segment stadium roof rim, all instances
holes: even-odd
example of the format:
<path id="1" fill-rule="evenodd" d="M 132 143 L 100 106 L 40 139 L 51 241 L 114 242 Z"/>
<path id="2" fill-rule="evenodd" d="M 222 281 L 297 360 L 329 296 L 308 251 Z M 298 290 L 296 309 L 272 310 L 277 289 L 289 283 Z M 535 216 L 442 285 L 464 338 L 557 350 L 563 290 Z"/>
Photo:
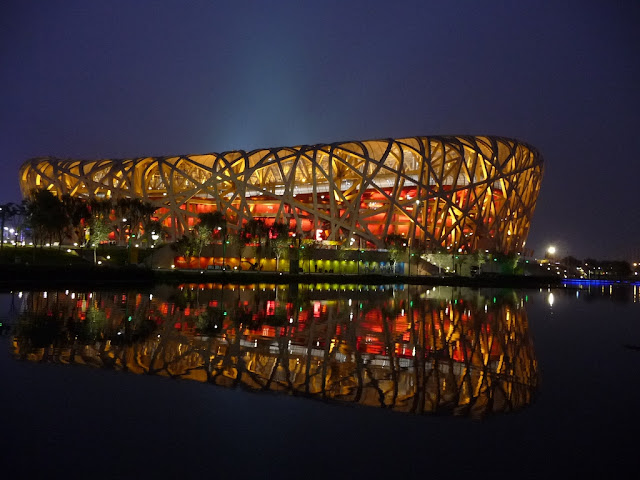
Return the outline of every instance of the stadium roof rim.
<path id="1" fill-rule="evenodd" d="M 383 141 L 388 142 L 388 141 L 399 142 L 410 139 L 424 139 L 449 141 L 461 139 L 472 139 L 487 138 L 495 141 L 512 142 L 522 146 L 533 152 L 540 163 L 544 163 L 543 157 L 538 149 L 532 145 L 513 137 L 508 137 L 495 135 L 447 134 L 445 135 L 424 135 L 406 136 L 398 138 L 386 137 L 362 140 L 347 140 L 328 143 L 304 144 L 291 146 L 287 145 L 275 147 L 259 148 L 251 150 L 245 150 L 241 149 L 218 152 L 193 153 L 185 154 L 151 155 L 117 158 L 85 158 L 81 159 L 68 157 L 64 158 L 53 155 L 43 155 L 29 158 L 22 164 L 25 166 L 36 160 L 49 160 L 79 162 L 97 162 L 101 161 L 120 162 L 141 160 L 149 158 L 161 158 L 186 157 L 208 155 L 216 155 L 223 156 L 234 153 L 239 153 L 245 157 L 259 151 L 275 151 L 289 148 L 309 150 L 325 147 L 332 147 L 352 143 L 362 143 Z"/>

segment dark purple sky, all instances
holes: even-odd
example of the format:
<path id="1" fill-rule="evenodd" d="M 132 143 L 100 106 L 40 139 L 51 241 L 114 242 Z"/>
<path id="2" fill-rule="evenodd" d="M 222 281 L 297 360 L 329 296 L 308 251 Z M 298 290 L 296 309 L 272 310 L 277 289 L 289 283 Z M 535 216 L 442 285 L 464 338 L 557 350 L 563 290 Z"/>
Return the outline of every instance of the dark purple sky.
<path id="1" fill-rule="evenodd" d="M 0 6 L 0 202 L 19 200 L 17 169 L 26 158 L 42 155 L 94 159 L 194 153 L 387 137 L 447 134 L 489 134 L 513 137 L 535 145 L 545 156 L 546 170 L 528 244 L 539 255 L 553 242 L 564 256 L 640 259 L 640 2 L 634 1 L 414 1 L 268 1 L 37 1 L 7 0 Z"/>

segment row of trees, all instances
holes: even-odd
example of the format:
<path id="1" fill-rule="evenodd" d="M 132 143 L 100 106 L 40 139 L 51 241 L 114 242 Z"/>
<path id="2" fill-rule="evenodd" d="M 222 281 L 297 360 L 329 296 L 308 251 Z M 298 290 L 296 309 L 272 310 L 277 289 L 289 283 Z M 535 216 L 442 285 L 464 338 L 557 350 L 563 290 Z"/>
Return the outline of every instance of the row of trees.
<path id="1" fill-rule="evenodd" d="M 61 245 L 65 242 L 94 246 L 111 239 L 121 246 L 134 239 L 136 243 L 151 245 L 158 239 L 165 239 L 168 235 L 162 224 L 152 217 L 157 207 L 139 199 L 124 198 L 116 199 L 92 199 L 88 201 L 68 194 L 58 197 L 46 190 L 34 190 L 22 205 L 12 204 L 0 205 L 0 246 L 5 242 L 5 223 L 18 216 L 24 217 L 23 225 L 29 228 L 34 245 L 52 244 L 57 241 Z M 185 257 L 194 256 L 201 257 L 204 247 L 216 244 L 223 246 L 223 256 L 227 245 L 233 245 L 240 249 L 240 255 L 244 256 L 245 247 L 255 247 L 256 258 L 253 268 L 260 264 L 261 259 L 268 256 L 276 259 L 276 269 L 279 269 L 280 260 L 292 246 L 292 232 L 286 223 L 278 221 L 268 225 L 263 219 L 256 218 L 248 221 L 233 235 L 229 235 L 226 218 L 222 212 L 200 213 L 196 227 L 176 242 L 176 250 Z M 426 245 L 413 243 L 409 248 L 406 238 L 396 234 L 390 234 L 384 239 L 392 264 L 405 259 L 408 253 L 419 257 L 428 252 Z M 316 246 L 304 241 L 299 252 L 299 257 L 305 260 L 311 259 Z M 349 256 L 345 250 L 339 258 Z"/>
<path id="2" fill-rule="evenodd" d="M 25 209 L 24 204 L 16 204 L 12 202 L 0 204 L 0 248 L 4 248 L 5 238 L 6 238 L 5 233 L 6 232 L 5 228 L 7 224 L 14 223 L 22 223 L 22 221 L 15 222 L 15 219 L 18 218 L 23 217 L 25 213 Z"/>
<path id="3" fill-rule="evenodd" d="M 185 235 L 175 243 L 175 250 L 184 257 L 201 257 L 203 249 L 208 246 L 217 244 L 225 246 L 230 245 L 236 246 L 240 251 L 240 256 L 244 258 L 245 248 L 250 246 L 256 249 L 256 263 L 251 265 L 254 269 L 259 264 L 263 257 L 276 258 L 276 270 L 279 270 L 280 259 L 286 255 L 293 243 L 292 231 L 287 224 L 277 221 L 270 225 L 261 219 L 252 219 L 245 223 L 239 232 L 232 236 L 228 235 L 226 219 L 222 213 L 217 211 L 210 213 L 203 213 L 198 216 L 198 223 L 193 230 Z M 409 249 L 406 238 L 392 233 L 384 239 L 389 253 L 390 261 L 394 264 L 400 261 L 404 261 Z M 308 240 L 300 245 L 299 256 L 303 261 L 309 261 L 314 258 L 314 252 L 317 248 L 316 243 Z M 338 259 L 345 260 L 348 256 L 349 250 L 338 247 Z M 415 244 L 411 249 L 411 253 L 419 256 L 427 251 Z"/>
<path id="4" fill-rule="evenodd" d="M 193 230 L 185 235 L 175 243 L 175 250 L 184 257 L 201 257 L 204 248 L 211 245 L 229 245 L 236 246 L 240 251 L 240 256 L 244 257 L 245 248 L 250 246 L 256 248 L 256 263 L 251 265 L 255 268 L 263 257 L 276 258 L 276 270 L 279 270 L 279 264 L 280 260 L 292 246 L 292 232 L 287 224 L 280 222 L 275 222 L 269 226 L 263 219 L 252 219 L 245 223 L 239 232 L 232 236 L 228 235 L 226 219 L 222 212 L 203 213 L 198 216 L 198 223 Z M 390 234 L 385 239 L 385 244 L 389 252 L 390 261 L 394 264 L 400 261 L 404 261 L 409 250 L 407 239 L 400 235 Z M 314 258 L 314 252 L 317 248 L 315 242 L 306 241 L 300 245 L 299 257 L 304 261 L 309 261 Z M 411 253 L 419 256 L 427 252 L 426 247 L 415 244 L 411 248 Z M 338 258 L 345 260 L 348 255 L 348 250 L 338 247 Z"/>
<path id="5" fill-rule="evenodd" d="M 279 221 L 268 226 L 263 219 L 252 219 L 245 223 L 237 235 L 229 236 L 226 219 L 221 212 L 216 211 L 209 213 L 202 213 L 198 215 L 198 223 L 194 229 L 176 242 L 175 246 L 177 251 L 185 257 L 194 256 L 201 257 L 203 248 L 210 245 L 219 244 L 223 246 L 223 253 L 228 245 L 238 246 L 241 256 L 244 256 L 244 251 L 246 247 L 252 246 L 256 248 L 256 263 L 251 265 L 255 269 L 263 256 L 273 255 L 276 259 L 276 269 L 278 269 L 280 259 L 291 246 L 291 240 L 289 226 Z"/>
<path id="6" fill-rule="evenodd" d="M 139 199 L 124 198 L 116 199 L 93 199 L 89 201 L 66 194 L 59 197 L 47 190 L 33 190 L 27 199 L 20 204 L 11 203 L 0 205 L 0 244 L 4 246 L 5 236 L 5 224 L 21 216 L 18 228 L 29 231 L 33 244 L 37 246 L 57 242 L 61 245 L 66 241 L 82 245 L 89 243 L 93 246 L 108 240 L 112 233 L 117 244 L 125 245 L 128 238 L 137 238 L 150 244 L 154 241 L 150 236 L 166 237 L 166 232 L 161 223 L 153 218 L 156 207 Z"/>
<path id="7" fill-rule="evenodd" d="M 560 264 L 573 271 L 577 270 L 579 267 L 586 274 L 593 277 L 606 276 L 625 277 L 631 275 L 633 271 L 629 262 L 622 260 L 602 260 L 591 258 L 586 258 L 582 261 L 572 256 L 567 256 L 560 260 Z"/>

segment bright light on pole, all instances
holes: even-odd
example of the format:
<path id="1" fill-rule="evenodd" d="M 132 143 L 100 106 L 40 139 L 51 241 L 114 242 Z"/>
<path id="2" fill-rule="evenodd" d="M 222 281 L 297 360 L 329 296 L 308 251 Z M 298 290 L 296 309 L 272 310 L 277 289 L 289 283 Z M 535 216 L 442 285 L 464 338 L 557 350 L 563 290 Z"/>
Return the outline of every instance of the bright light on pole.
<path id="1" fill-rule="evenodd" d="M 547 253 L 550 255 L 554 255 L 556 252 L 556 247 L 552 245 L 547 248 Z"/>

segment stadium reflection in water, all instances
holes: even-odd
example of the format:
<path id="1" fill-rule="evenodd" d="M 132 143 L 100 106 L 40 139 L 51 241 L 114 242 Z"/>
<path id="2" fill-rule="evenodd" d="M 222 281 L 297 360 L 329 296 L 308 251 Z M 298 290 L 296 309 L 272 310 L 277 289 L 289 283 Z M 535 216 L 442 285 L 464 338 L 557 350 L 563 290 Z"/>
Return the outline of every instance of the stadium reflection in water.
<path id="1" fill-rule="evenodd" d="M 275 391 L 325 400 L 359 404 L 418 414 L 435 413 L 481 417 L 488 414 L 513 411 L 532 403 L 538 384 L 537 364 L 529 332 L 524 300 L 515 291 L 474 291 L 462 288 L 405 286 L 353 286 L 305 285 L 291 286 L 257 285 L 241 286 L 202 284 L 176 288 L 162 287 L 150 292 L 33 292 L 23 294 L 20 319 L 13 342 L 14 357 L 23 360 L 86 365 L 135 373 L 190 379 L 227 387 L 239 387 L 259 391 Z"/>

